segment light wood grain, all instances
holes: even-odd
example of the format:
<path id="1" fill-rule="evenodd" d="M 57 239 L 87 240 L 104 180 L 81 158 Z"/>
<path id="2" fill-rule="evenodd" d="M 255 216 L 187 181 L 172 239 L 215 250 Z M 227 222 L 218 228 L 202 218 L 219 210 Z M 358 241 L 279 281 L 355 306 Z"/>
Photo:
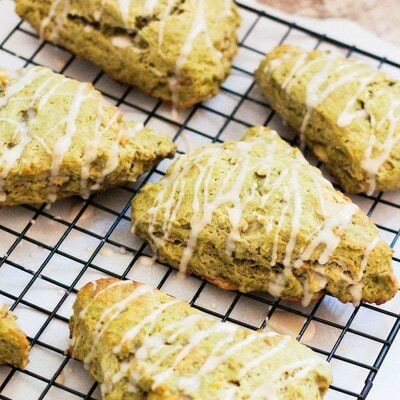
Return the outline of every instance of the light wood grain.
<path id="1" fill-rule="evenodd" d="M 304 16 L 320 18 L 343 18 L 352 20 L 360 24 L 365 28 L 378 34 L 381 38 L 400 46 L 400 0 L 258 0 L 259 2 L 282 10 L 286 12 Z"/>

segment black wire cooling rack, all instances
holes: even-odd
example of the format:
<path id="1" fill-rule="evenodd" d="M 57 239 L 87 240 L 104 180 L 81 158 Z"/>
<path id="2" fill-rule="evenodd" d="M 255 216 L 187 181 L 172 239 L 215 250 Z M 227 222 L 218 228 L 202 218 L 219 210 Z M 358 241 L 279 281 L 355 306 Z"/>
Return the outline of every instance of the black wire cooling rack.
<path id="1" fill-rule="evenodd" d="M 381 307 L 364 304 L 354 308 L 327 297 L 306 308 L 257 294 L 243 294 L 222 291 L 193 276 L 181 282 L 171 268 L 158 264 L 153 268 L 141 265 L 141 256 L 150 254 L 150 248 L 129 233 L 129 214 L 130 202 L 137 192 L 147 181 L 157 179 L 164 173 L 167 162 L 163 162 L 134 185 L 91 196 L 88 200 L 75 199 L 58 202 L 53 208 L 25 206 L 14 209 L 0 209 L 0 243 L 4 251 L 0 264 L 0 294 L 19 316 L 21 324 L 27 329 L 32 347 L 31 361 L 26 371 L 5 367 L 0 368 L 0 399 L 24 400 L 45 399 L 100 399 L 98 387 L 82 370 L 81 365 L 63 354 L 67 345 L 68 319 L 75 294 L 84 282 L 103 276 L 135 279 L 149 283 L 172 294 L 176 293 L 190 301 L 191 305 L 218 318 L 253 329 L 264 328 L 266 316 L 271 323 L 278 317 L 294 319 L 298 337 L 331 363 L 333 370 L 341 370 L 349 379 L 335 381 L 328 394 L 329 399 L 366 399 L 376 376 L 400 328 L 399 312 L 400 306 L 395 300 Z M 16 67 L 38 64 L 50 66 L 58 72 L 84 80 L 91 80 L 111 101 L 147 124 L 172 135 L 182 153 L 189 143 L 201 144 L 233 138 L 238 139 L 248 126 L 261 123 L 278 129 L 289 142 L 296 144 L 295 136 L 275 115 L 257 91 L 253 78 L 253 72 L 262 56 L 280 42 L 296 42 L 307 48 L 332 48 L 344 54 L 366 58 L 380 68 L 400 72 L 400 64 L 356 47 L 348 45 L 295 24 L 239 3 L 244 22 L 240 32 L 240 51 L 234 63 L 232 74 L 223 85 L 220 96 L 179 114 L 179 122 L 171 118 L 170 110 L 160 102 L 137 92 L 132 88 L 112 82 L 100 71 L 63 50 L 39 39 L 29 26 L 18 19 L 7 21 L 1 17 L 11 5 L 11 0 L 0 0 L 0 19 L 11 28 L 0 39 L 0 64 L 11 64 Z M 400 233 L 400 204 L 398 195 L 378 193 L 372 196 L 358 196 L 353 198 L 376 222 L 383 236 L 395 250 Z M 114 253 L 109 249 L 114 249 L 120 262 L 107 263 L 107 252 Z M 34 294 L 44 286 L 50 294 L 38 299 Z M 23 283 L 18 289 L 12 284 L 17 278 Z M 210 121 L 211 127 L 205 128 L 204 120 Z M 253 312 L 252 320 L 248 319 L 249 309 Z M 393 257 L 395 268 L 400 258 Z"/>

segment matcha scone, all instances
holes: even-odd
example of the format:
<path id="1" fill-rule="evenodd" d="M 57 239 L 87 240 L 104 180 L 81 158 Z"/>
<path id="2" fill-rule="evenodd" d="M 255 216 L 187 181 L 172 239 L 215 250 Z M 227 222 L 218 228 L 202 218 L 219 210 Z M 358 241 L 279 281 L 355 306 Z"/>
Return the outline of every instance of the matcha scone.
<path id="1" fill-rule="evenodd" d="M 143 127 L 141 123 L 126 120 L 120 111 L 105 100 L 102 95 L 89 84 L 70 79 L 42 67 L 34 67 L 15 71 L 0 70 L 0 206 L 9 206 L 24 203 L 54 202 L 58 198 L 74 195 L 80 195 L 86 198 L 91 192 L 134 181 L 145 171 L 150 169 L 162 158 L 172 156 L 175 151 L 175 146 L 170 139 Z"/>
<path id="2" fill-rule="evenodd" d="M 337 57 L 325 51 L 305 51 L 292 45 L 281 45 L 266 56 L 256 72 L 256 79 L 271 106 L 275 110 L 300 134 L 302 142 L 310 147 L 318 158 L 323 162 L 345 191 L 352 193 L 365 192 L 370 195 L 376 190 L 386 190 L 400 188 L 400 82 L 389 78 L 386 74 L 357 59 Z"/>
<path id="3" fill-rule="evenodd" d="M 83 287 L 79 292 L 73 308 L 74 313 L 70 321 L 72 344 L 69 351 L 72 357 L 82 361 L 95 379 L 99 382 L 104 400 L 177 400 L 181 399 L 202 400 L 219 400 L 223 399 L 250 400 L 272 399 L 277 400 L 321 400 L 331 382 L 331 374 L 329 365 L 309 349 L 292 338 L 272 332 L 255 332 L 227 323 L 222 323 L 190 307 L 188 303 L 174 298 L 147 286 L 129 281 L 120 281 L 112 278 L 98 280 Z"/>
<path id="4" fill-rule="evenodd" d="M 7 364 L 23 369 L 27 365 L 30 346 L 25 334 L 19 327 L 16 322 L 16 316 L 8 310 L 7 306 L 0 301 L 0 365 Z"/>
<path id="5" fill-rule="evenodd" d="M 379 236 L 377 228 L 361 210 L 327 181 L 318 169 L 309 164 L 298 149 L 292 147 L 282 140 L 276 132 L 264 127 L 256 127 L 248 130 L 242 141 L 207 145 L 179 158 L 168 170 L 166 175 L 160 182 L 147 184 L 135 198 L 132 205 L 133 227 L 138 236 L 149 242 L 159 260 L 188 273 L 193 273 L 223 288 L 243 291 L 265 291 L 277 297 L 300 300 L 305 304 L 327 292 L 341 301 L 358 304 L 361 300 L 369 302 L 382 303 L 393 297 L 398 289 L 391 262 L 392 250 Z"/>
<path id="6" fill-rule="evenodd" d="M 115 79 L 133 85 L 147 93 L 168 102 L 172 102 L 176 107 L 188 107 L 217 94 L 220 85 L 230 71 L 231 61 L 237 50 L 236 30 L 240 20 L 234 0 L 86 0 L 16 0 L 16 12 L 37 30 L 42 38 L 61 45 L 78 56 L 93 62 Z"/>

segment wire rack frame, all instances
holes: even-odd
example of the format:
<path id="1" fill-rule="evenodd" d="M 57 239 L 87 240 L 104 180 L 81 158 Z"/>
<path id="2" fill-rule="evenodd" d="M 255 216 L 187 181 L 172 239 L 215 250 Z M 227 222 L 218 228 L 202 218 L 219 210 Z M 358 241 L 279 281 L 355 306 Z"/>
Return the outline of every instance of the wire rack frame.
<path id="1" fill-rule="evenodd" d="M 16 230 L 4 225 L 0 218 L 0 231 L 8 234 L 15 238 L 5 254 L 0 260 L 0 267 L 7 266 L 26 274 L 30 277 L 26 285 L 19 295 L 11 294 L 7 289 L 7 283 L 0 286 L 0 295 L 12 300 L 11 310 L 15 310 L 20 304 L 44 314 L 44 320 L 34 337 L 29 337 L 32 346 L 40 346 L 63 357 L 62 362 L 50 378 L 29 370 L 23 371 L 12 367 L 0 385 L 0 400 L 14 400 L 3 394 L 16 374 L 23 374 L 43 383 L 43 389 L 37 399 L 52 399 L 49 393 L 53 387 L 82 399 L 95 399 L 96 383 L 92 384 L 89 390 L 84 393 L 59 381 L 59 376 L 70 361 L 69 357 L 64 355 L 64 350 L 41 340 L 41 336 L 52 321 L 58 321 L 67 325 L 68 319 L 62 314 L 61 309 L 69 296 L 76 293 L 79 282 L 89 268 L 105 275 L 127 279 L 139 258 L 149 251 L 144 242 L 136 249 L 113 239 L 112 235 L 121 221 L 130 222 L 127 214 L 132 199 L 144 184 L 155 176 L 161 176 L 165 173 L 159 166 L 151 171 L 135 186 L 120 188 L 126 195 L 126 203 L 116 210 L 98 202 L 95 194 L 87 200 L 81 200 L 79 211 L 71 221 L 54 215 L 43 205 L 36 207 L 25 205 L 20 208 L 32 212 L 32 217 L 22 229 Z M 234 309 L 243 298 L 260 302 L 265 305 L 268 320 L 278 311 L 286 311 L 305 319 L 296 339 L 301 340 L 311 323 L 315 322 L 338 329 L 340 333 L 330 349 L 326 350 L 313 346 L 309 346 L 329 361 L 336 360 L 365 370 L 367 374 L 362 389 L 356 392 L 340 386 L 332 385 L 331 389 L 347 399 L 366 399 L 376 376 L 400 328 L 400 316 L 398 312 L 373 305 L 362 304 L 351 312 L 345 323 L 340 323 L 321 317 L 318 312 L 323 300 L 322 298 L 306 310 L 287 303 L 257 294 L 245 294 L 235 293 L 232 300 L 224 313 L 217 312 L 197 302 L 208 284 L 198 279 L 198 287 L 190 301 L 191 305 L 224 321 L 229 321 L 251 329 L 265 328 L 266 320 L 256 327 L 233 316 Z M 224 83 L 221 92 L 233 96 L 237 101 L 229 112 L 218 110 L 208 103 L 200 104 L 191 109 L 179 124 L 168 115 L 162 112 L 162 103 L 156 100 L 150 109 L 130 102 L 129 97 L 132 88 L 126 88 L 120 96 L 105 93 L 118 106 L 128 106 L 146 115 L 144 124 L 155 118 L 174 127 L 173 140 L 178 141 L 185 131 L 211 142 L 220 142 L 224 140 L 223 135 L 232 122 L 246 128 L 252 123 L 241 117 L 239 110 L 244 102 L 249 102 L 255 106 L 263 107 L 267 116 L 263 122 L 266 126 L 272 123 L 275 115 L 262 98 L 253 95 L 255 86 L 251 71 L 235 63 L 232 70 L 250 78 L 250 84 L 242 90 L 237 90 Z M 243 33 L 239 43 L 241 49 L 260 57 L 264 56 L 264 52 L 250 44 L 248 40 L 260 24 L 272 22 L 282 27 L 284 32 L 275 44 L 284 43 L 293 32 L 301 33 L 315 40 L 315 48 L 327 43 L 345 50 L 348 55 L 360 55 L 378 63 L 380 67 L 387 65 L 400 70 L 400 64 L 359 48 L 351 46 L 293 23 L 238 2 L 240 9 L 251 17 L 252 21 Z M 352 334 L 369 341 L 375 342 L 379 346 L 379 350 L 373 363 L 364 363 L 336 352 L 347 334 Z M 122 273 L 115 273 L 94 263 L 96 258 L 106 244 L 125 248 L 134 255 Z M 352 327 L 354 320 L 363 308 L 392 321 L 390 330 L 386 337 L 382 338 Z M 63 294 L 55 306 L 50 310 L 25 298 L 25 296 L 39 278 L 63 290 Z M 23 22 L 19 21 L 16 25 L 0 43 L 0 52 L 22 59 L 25 66 L 39 64 L 35 58 L 48 44 L 42 41 L 28 58 L 6 45 L 17 34 L 22 33 L 37 40 L 37 36 Z M 28 231 L 39 218 L 46 218 L 55 221 L 66 228 L 55 245 L 49 245 L 29 236 Z M 77 231 L 96 239 L 98 243 L 89 258 L 85 260 L 62 249 L 62 245 L 72 230 Z M 37 269 L 31 269 L 11 259 L 13 252 L 22 241 L 39 246 L 48 252 L 47 256 Z M 80 265 L 80 270 L 73 281 L 67 284 L 44 273 L 46 267 L 55 255 L 62 256 Z M 105 234 L 96 233 L 79 225 L 79 221 L 90 206 L 112 217 L 113 222 Z M 190 124 L 199 109 L 223 121 L 218 130 L 212 135 Z M 360 196 L 371 201 L 367 215 L 371 215 L 380 203 L 400 210 L 400 204 L 384 198 L 382 192 L 371 196 Z M 377 223 L 380 230 L 391 235 L 391 247 L 395 246 L 400 234 L 400 229 Z M 173 272 L 172 268 L 165 266 L 166 270 L 156 286 L 161 290 Z M 75 60 L 74 56 L 69 54 L 59 72 L 64 74 Z M 100 71 L 93 79 L 95 86 L 103 76 Z M 298 139 L 292 138 L 289 142 L 296 145 Z M 394 262 L 400 262 L 400 258 L 394 257 Z M 0 8 L 4 1 L 0 0 Z"/>

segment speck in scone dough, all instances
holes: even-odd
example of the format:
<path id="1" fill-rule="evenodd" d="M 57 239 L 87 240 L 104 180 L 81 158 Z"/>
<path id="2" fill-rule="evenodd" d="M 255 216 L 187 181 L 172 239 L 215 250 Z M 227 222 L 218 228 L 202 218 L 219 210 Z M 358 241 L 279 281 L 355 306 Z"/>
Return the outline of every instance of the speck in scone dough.
<path id="1" fill-rule="evenodd" d="M 226 323 L 222 323 L 190 307 L 188 303 L 174 298 L 147 286 L 128 281 L 121 281 L 114 279 L 102 279 L 86 285 L 79 292 L 73 308 L 74 314 L 70 321 L 72 344 L 70 351 L 72 357 L 81 360 L 101 386 L 103 400 L 179 400 L 183 399 L 200 400 L 259 400 L 263 399 L 286 400 L 321 400 L 331 382 L 331 373 L 328 364 L 309 349 L 292 338 L 271 332 L 254 332 Z"/>
<path id="2" fill-rule="evenodd" d="M 0 365 L 7 364 L 23 369 L 27 365 L 30 346 L 25 334 L 19 327 L 16 322 L 16 316 L 8 310 L 7 306 L 0 301 Z"/>
<path id="3" fill-rule="evenodd" d="M 133 85 L 147 93 L 179 107 L 188 107 L 217 94 L 220 85 L 230 71 L 231 61 L 237 50 L 236 32 L 240 19 L 237 12 L 237 8 L 232 0 L 85 0 L 16 0 L 16 10 L 19 15 L 30 23 L 45 39 L 63 46 L 81 58 L 92 61 L 117 80 Z"/>
<path id="4" fill-rule="evenodd" d="M 0 206 L 9 206 L 24 203 L 52 202 L 59 198 L 76 195 L 87 198 L 91 192 L 134 181 L 145 171 L 150 169 L 162 158 L 172 156 L 175 151 L 175 146 L 170 139 L 143 127 L 141 123 L 126 120 L 120 111 L 105 100 L 100 92 L 96 91 L 91 84 L 79 82 L 54 73 L 48 69 L 40 66 L 16 71 L 0 71 Z"/>
<path id="5" fill-rule="evenodd" d="M 268 54 L 261 63 L 256 73 L 256 79 L 271 106 L 300 134 L 303 141 L 327 167 L 346 192 L 353 193 L 365 192 L 371 194 L 376 190 L 400 189 L 400 82 L 389 78 L 386 73 L 379 71 L 363 61 L 353 58 L 342 58 L 323 51 L 305 51 L 295 46 L 281 45 Z"/>
<path id="6" fill-rule="evenodd" d="M 158 259 L 184 272 L 193 273 L 223 288 L 243 291 L 265 291 L 277 297 L 300 300 L 305 304 L 327 292 L 341 301 L 358 303 L 362 300 L 369 302 L 382 303 L 393 297 L 397 290 L 397 283 L 392 271 L 391 248 L 378 236 L 378 230 L 363 212 L 324 178 L 319 170 L 308 163 L 299 150 L 290 146 L 274 131 L 261 127 L 249 129 L 242 141 L 208 145 L 182 156 L 169 168 L 165 177 L 160 182 L 147 184 L 134 199 L 132 205 L 133 227 L 138 236 L 150 243 Z"/>

